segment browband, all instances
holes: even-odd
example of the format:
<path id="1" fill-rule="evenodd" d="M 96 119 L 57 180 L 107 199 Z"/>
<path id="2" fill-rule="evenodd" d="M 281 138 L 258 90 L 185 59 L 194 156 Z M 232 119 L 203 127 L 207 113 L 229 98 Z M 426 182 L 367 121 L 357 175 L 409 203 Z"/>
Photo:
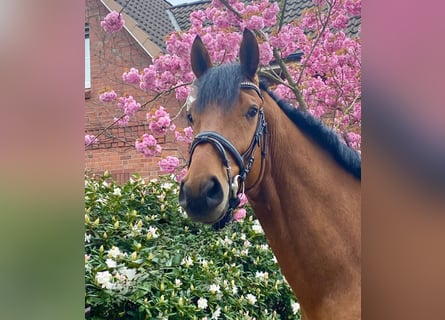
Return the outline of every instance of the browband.
<path id="1" fill-rule="evenodd" d="M 248 89 L 252 89 L 256 91 L 256 92 L 260 97 L 263 101 L 264 100 L 263 96 L 258 86 L 255 84 L 251 82 L 250 82 L 245 81 L 240 83 L 240 88 Z"/>

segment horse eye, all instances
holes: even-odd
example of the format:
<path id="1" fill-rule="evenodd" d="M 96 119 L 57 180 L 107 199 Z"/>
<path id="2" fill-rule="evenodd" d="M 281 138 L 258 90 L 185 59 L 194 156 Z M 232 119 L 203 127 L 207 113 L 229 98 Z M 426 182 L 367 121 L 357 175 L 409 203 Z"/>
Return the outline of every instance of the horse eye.
<path id="1" fill-rule="evenodd" d="M 189 112 L 187 115 L 187 119 L 190 124 L 193 124 L 193 118 L 191 114 Z"/>
<path id="2" fill-rule="evenodd" d="M 249 118 L 253 118 L 257 115 L 258 111 L 258 107 L 254 106 L 251 106 L 246 114 L 247 117 Z"/>

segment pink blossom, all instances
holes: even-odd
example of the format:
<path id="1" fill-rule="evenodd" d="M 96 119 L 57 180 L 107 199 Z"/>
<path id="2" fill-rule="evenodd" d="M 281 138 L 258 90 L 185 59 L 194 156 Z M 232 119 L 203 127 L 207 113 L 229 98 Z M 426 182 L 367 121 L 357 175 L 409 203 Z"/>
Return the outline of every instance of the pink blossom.
<path id="1" fill-rule="evenodd" d="M 117 97 L 117 95 L 115 91 L 113 89 L 112 91 L 108 91 L 103 93 L 99 95 L 99 100 L 102 102 L 110 102 L 114 101 Z"/>
<path id="2" fill-rule="evenodd" d="M 124 24 L 124 20 L 122 15 L 118 12 L 114 11 L 111 11 L 100 23 L 103 29 L 107 32 L 114 33 L 119 31 L 123 28 Z"/>
<path id="3" fill-rule="evenodd" d="M 238 197 L 240 200 L 239 206 L 241 207 L 248 203 L 248 200 L 245 194 L 244 193 L 240 193 L 239 195 L 238 193 Z"/>
<path id="4" fill-rule="evenodd" d="M 245 218 L 246 214 L 246 209 L 242 208 L 240 208 L 236 210 L 233 215 L 233 219 L 236 221 L 239 221 Z"/>
<path id="5" fill-rule="evenodd" d="M 346 0 L 344 6 L 347 13 L 353 16 L 360 16 L 361 14 L 361 0 Z"/>
<path id="6" fill-rule="evenodd" d="M 216 8 L 221 9 L 219 8 L 224 8 L 224 5 L 218 0 L 212 0 L 211 6 L 212 5 L 216 10 Z"/>
<path id="7" fill-rule="evenodd" d="M 129 117 L 133 116 L 140 108 L 142 106 L 138 103 L 136 101 L 132 96 L 127 96 L 129 97 L 120 97 L 118 100 L 118 106 L 124 113 L 126 115 Z"/>
<path id="8" fill-rule="evenodd" d="M 288 99 L 291 94 L 291 91 L 287 86 L 283 85 L 279 84 L 281 85 L 277 85 L 274 91 L 275 94 L 281 99 Z"/>
<path id="9" fill-rule="evenodd" d="M 120 127 L 123 127 L 128 126 L 130 118 L 128 115 L 126 115 L 121 118 L 116 118 L 115 116 L 113 121 L 117 123 L 116 124 Z"/>
<path id="10" fill-rule="evenodd" d="M 129 72 L 124 72 L 122 76 L 124 82 L 128 83 L 129 84 L 139 84 L 140 80 L 140 77 L 139 72 L 137 69 L 133 68 L 131 68 Z"/>
<path id="11" fill-rule="evenodd" d="M 184 178 L 187 173 L 187 169 L 185 166 L 180 172 L 175 175 L 175 179 L 177 182 L 181 182 L 183 178 Z"/>
<path id="12" fill-rule="evenodd" d="M 259 16 L 253 15 L 246 23 L 246 27 L 250 29 L 251 30 L 260 30 L 260 29 L 264 28 L 265 23 L 264 22 L 264 18 Z"/>
<path id="13" fill-rule="evenodd" d="M 361 105 L 362 104 L 358 103 L 354 105 L 354 109 L 353 114 L 352 114 L 355 120 L 360 121 L 361 119 Z"/>
<path id="14" fill-rule="evenodd" d="M 190 21 L 193 26 L 202 26 L 202 25 L 206 19 L 206 15 L 204 11 L 200 10 L 193 12 L 190 15 Z"/>
<path id="15" fill-rule="evenodd" d="M 95 135 L 85 135 L 85 146 L 87 146 L 91 144 L 98 144 L 99 142 L 99 141 Z"/>
<path id="16" fill-rule="evenodd" d="M 357 150 L 360 150 L 361 148 L 361 135 L 353 132 L 348 132 L 346 135 L 345 139 L 347 140 L 348 145 Z"/>
<path id="17" fill-rule="evenodd" d="M 333 24 L 334 28 L 341 29 L 346 28 L 348 24 L 349 20 L 349 18 L 345 15 L 341 14 L 337 16 L 333 22 Z"/>
<path id="18" fill-rule="evenodd" d="M 189 87 L 185 86 L 181 86 L 177 88 L 176 88 L 175 92 L 176 96 L 176 99 L 180 101 L 185 101 L 190 93 L 191 89 Z"/>
<path id="19" fill-rule="evenodd" d="M 286 25 L 282 27 L 281 32 L 275 35 L 270 35 L 270 45 L 280 50 L 283 58 L 287 57 L 288 55 L 295 52 L 302 45 L 298 43 L 298 38 L 303 35 L 303 31 L 295 26 L 290 25 Z"/>
<path id="20" fill-rule="evenodd" d="M 147 157 L 151 157 L 160 154 L 162 150 L 161 146 L 157 143 L 157 141 L 153 136 L 148 134 L 144 134 L 141 139 L 140 139 L 135 142 L 135 146 L 137 151 L 142 153 Z"/>
<path id="21" fill-rule="evenodd" d="M 275 25 L 278 14 L 280 10 L 278 5 L 277 2 L 273 2 L 268 7 L 263 10 L 263 16 L 266 28 L 267 27 L 269 27 Z"/>
<path id="22" fill-rule="evenodd" d="M 313 3 L 318 6 L 321 6 L 325 4 L 325 0 L 313 0 Z"/>
<path id="23" fill-rule="evenodd" d="M 171 156 L 167 156 L 167 158 L 163 159 L 162 159 L 158 162 L 161 172 L 166 173 L 174 173 L 176 169 L 179 165 L 179 159 L 176 157 Z"/>
<path id="24" fill-rule="evenodd" d="M 260 44 L 259 43 L 260 62 L 261 65 L 265 65 L 267 66 L 273 58 L 273 52 L 271 47 L 269 43 L 268 42 L 264 42 Z"/>
<path id="25" fill-rule="evenodd" d="M 149 123 L 149 128 L 154 134 L 159 135 L 164 135 L 170 127 L 171 123 L 170 114 L 165 111 L 164 107 L 160 106 L 154 113 L 155 114 L 149 113 L 147 113 L 147 120 Z"/>
<path id="26" fill-rule="evenodd" d="M 276 24 L 279 13 L 279 2 L 267 0 L 246 2 L 235 0 L 228 1 L 241 15 L 241 19 L 228 9 L 218 0 L 213 0 L 206 9 L 192 13 L 190 17 L 191 27 L 189 31 L 172 33 L 166 40 L 167 54 L 154 58 L 152 64 L 140 72 L 133 68 L 122 75 L 125 82 L 132 84 L 138 84 L 142 90 L 160 93 L 175 87 L 176 99 L 183 100 L 187 97 L 189 89 L 180 85 L 194 81 L 190 63 L 190 50 L 195 36 L 199 34 L 209 52 L 213 64 L 229 63 L 237 60 L 242 30 L 246 27 L 253 29 L 265 29 L 267 41 L 261 39 L 259 45 L 261 65 L 267 65 L 273 58 L 273 49 L 278 49 L 282 58 L 286 58 L 297 50 L 302 52 L 302 60 L 298 63 L 288 63 L 287 67 L 290 75 L 294 80 L 299 79 L 298 87 L 302 94 L 310 113 L 318 117 L 328 114 L 333 116 L 335 128 L 344 136 L 352 126 L 360 128 L 361 116 L 361 103 L 359 98 L 361 90 L 361 47 L 360 38 L 349 38 L 344 31 L 351 16 L 360 15 L 361 0 L 343 0 L 332 3 L 331 17 L 326 30 L 321 34 L 314 49 L 314 42 L 320 30 L 320 22 L 326 18 L 327 0 L 313 0 L 314 5 L 321 6 L 315 10 L 306 10 L 290 24 L 282 26 L 279 33 L 275 27 L 270 32 L 268 28 Z M 153 111 L 146 116 L 153 135 L 164 135 L 169 130 L 175 130 L 169 114 L 161 107 L 157 112 Z M 293 91 L 281 84 L 276 87 L 275 92 L 280 98 L 287 100 L 298 107 Z M 136 109 L 136 102 L 119 100 L 119 107 L 126 113 L 120 124 L 128 122 L 128 114 L 132 115 Z M 176 141 L 189 143 L 193 137 L 192 129 L 186 133 L 186 129 L 175 131 Z M 351 143 L 359 148 L 360 144 L 356 136 L 351 136 Z M 104 100 L 113 101 L 118 97 L 104 95 Z"/>
<path id="27" fill-rule="evenodd" d="M 231 27 L 230 26 L 230 21 L 227 17 L 227 14 L 220 14 L 215 18 L 214 23 L 215 21 L 215 26 L 219 29 L 223 29 Z"/>
<path id="28" fill-rule="evenodd" d="M 180 131 L 175 131 L 175 137 L 177 141 L 186 143 L 188 144 L 192 142 L 193 138 L 193 130 L 191 127 L 187 127 Z"/>
<path id="29" fill-rule="evenodd" d="M 157 87 L 155 85 L 156 75 L 157 77 L 156 71 L 154 67 L 154 65 L 150 65 L 148 68 L 144 68 L 143 72 L 141 76 L 140 88 L 147 91 L 149 90 L 153 90 Z"/>

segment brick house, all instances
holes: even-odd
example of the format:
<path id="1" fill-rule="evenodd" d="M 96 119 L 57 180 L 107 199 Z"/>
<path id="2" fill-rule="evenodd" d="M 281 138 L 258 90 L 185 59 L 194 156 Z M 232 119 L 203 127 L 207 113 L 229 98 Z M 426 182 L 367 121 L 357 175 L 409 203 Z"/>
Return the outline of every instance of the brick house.
<path id="1" fill-rule="evenodd" d="M 104 104 L 97 99 L 101 91 L 107 87 L 116 91 L 119 96 L 125 93 L 131 95 L 140 103 L 148 101 L 151 97 L 138 88 L 125 84 L 121 79 L 122 73 L 132 66 L 141 70 L 152 62 L 152 58 L 165 52 L 164 37 L 173 31 L 187 30 L 190 26 L 189 16 L 192 11 L 205 8 L 211 1 L 198 1 L 175 6 L 164 0 L 86 0 L 85 25 L 86 65 L 85 98 L 85 133 L 95 135 L 102 133 L 99 138 L 100 143 L 88 147 L 85 153 L 85 168 L 88 173 L 101 173 L 108 170 L 116 181 L 123 183 L 135 172 L 149 179 L 157 177 L 160 173 L 157 163 L 160 158 L 147 158 L 135 150 L 134 144 L 136 139 L 149 131 L 144 117 L 150 107 L 165 106 L 173 116 L 180 110 L 180 104 L 173 96 L 162 99 L 138 113 L 137 118 L 124 128 L 115 127 L 107 128 L 120 113 L 115 104 Z M 123 13 L 125 21 L 125 29 L 112 35 L 104 32 L 99 23 L 111 10 L 119 11 L 124 7 Z M 287 2 L 287 8 L 284 19 L 285 23 L 295 20 L 303 10 L 313 5 L 312 0 L 292 0 Z M 187 153 L 185 145 L 180 150 L 171 137 L 160 141 L 164 151 L 162 156 L 173 155 L 180 157 Z M 350 20 L 349 33 L 358 34 L 360 26 L 360 16 Z M 181 115 L 175 123 L 179 126 L 186 127 L 185 115 Z M 295 56 L 299 59 L 298 52 Z"/>
<path id="2" fill-rule="evenodd" d="M 122 74 L 132 66 L 141 70 L 152 62 L 152 58 L 162 54 L 165 49 L 163 41 L 164 36 L 171 32 L 180 28 L 178 23 L 165 11 L 172 5 L 165 0 L 133 0 L 124 9 L 125 29 L 112 35 L 104 32 L 100 25 L 100 21 L 112 10 L 120 11 L 127 1 L 99 0 L 86 0 L 85 25 L 85 54 L 86 58 L 85 69 L 85 134 L 99 135 L 100 143 L 89 146 L 85 152 L 85 168 L 87 173 L 94 173 L 101 174 L 106 170 L 110 172 L 115 180 L 122 183 L 126 181 L 133 173 L 140 173 L 143 177 L 152 178 L 157 177 L 160 173 L 157 163 L 160 158 L 147 158 L 135 150 L 134 144 L 136 139 L 149 131 L 146 123 L 145 116 L 150 107 L 165 106 L 173 116 L 181 107 L 174 97 L 164 98 L 147 107 L 144 111 L 140 111 L 128 127 L 122 128 L 116 127 L 106 128 L 113 122 L 113 118 L 120 115 L 115 103 L 106 104 L 99 101 L 98 96 L 105 87 L 115 90 L 119 96 L 125 94 L 132 95 L 140 104 L 152 98 L 141 90 L 126 84 L 121 80 Z M 176 145 L 161 139 L 160 143 L 164 150 L 162 156 L 183 154 L 186 150 L 179 150 Z M 188 15 L 197 4 L 192 5 L 178 6 L 180 14 Z M 183 121 L 175 121 L 178 126 L 186 126 L 185 116 Z M 172 141 L 171 137 L 166 140 Z"/>

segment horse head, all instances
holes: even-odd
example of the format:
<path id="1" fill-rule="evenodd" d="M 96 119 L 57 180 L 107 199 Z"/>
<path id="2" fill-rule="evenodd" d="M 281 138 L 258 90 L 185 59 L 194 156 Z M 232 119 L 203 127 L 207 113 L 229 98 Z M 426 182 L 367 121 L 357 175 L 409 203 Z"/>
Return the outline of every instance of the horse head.
<path id="1" fill-rule="evenodd" d="M 238 193 L 243 191 L 245 182 L 248 186 L 258 180 L 261 172 L 262 161 L 253 162 L 253 158 L 258 158 L 262 148 L 257 148 L 265 138 L 263 134 L 266 127 L 262 106 L 263 100 L 258 84 L 256 73 L 259 62 L 259 53 L 257 41 L 252 32 L 245 29 L 239 52 L 240 62 L 212 67 L 210 56 L 200 37 L 196 37 L 192 45 L 191 58 L 192 69 L 196 77 L 195 86 L 188 101 L 187 116 L 193 128 L 195 137 L 190 149 L 189 169 L 180 186 L 179 202 L 193 221 L 222 226 L 231 219 L 231 213 L 238 203 Z"/>

